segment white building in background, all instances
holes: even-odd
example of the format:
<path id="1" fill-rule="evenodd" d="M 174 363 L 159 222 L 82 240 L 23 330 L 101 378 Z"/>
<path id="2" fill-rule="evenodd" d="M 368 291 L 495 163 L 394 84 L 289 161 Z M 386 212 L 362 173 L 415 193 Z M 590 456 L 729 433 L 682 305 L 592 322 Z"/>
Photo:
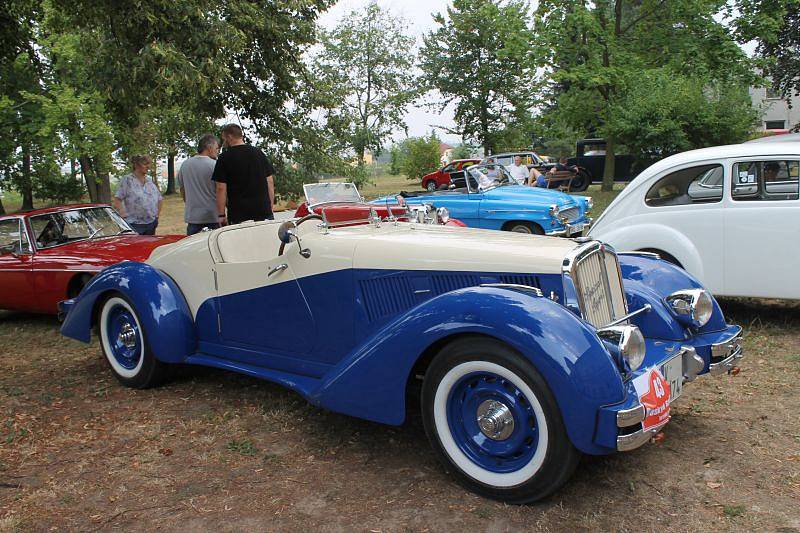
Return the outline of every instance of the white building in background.
<path id="1" fill-rule="evenodd" d="M 762 88 L 751 87 L 749 90 L 754 108 L 765 110 L 761 122 L 760 130 L 764 131 L 791 130 L 800 123 L 800 97 L 794 96 L 788 100 L 782 99 L 778 93 L 771 88 Z"/>

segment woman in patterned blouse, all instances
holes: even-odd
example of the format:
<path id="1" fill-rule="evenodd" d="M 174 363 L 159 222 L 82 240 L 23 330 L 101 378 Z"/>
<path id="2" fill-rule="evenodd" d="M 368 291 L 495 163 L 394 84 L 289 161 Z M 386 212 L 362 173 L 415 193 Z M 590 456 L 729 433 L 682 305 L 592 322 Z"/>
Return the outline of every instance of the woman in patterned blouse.
<path id="1" fill-rule="evenodd" d="M 122 177 L 114 199 L 114 207 L 137 234 L 146 235 L 154 235 L 158 222 L 163 202 L 163 198 L 158 188 L 148 176 L 148 170 L 152 162 L 151 157 L 144 155 L 133 156 L 133 172 Z"/>

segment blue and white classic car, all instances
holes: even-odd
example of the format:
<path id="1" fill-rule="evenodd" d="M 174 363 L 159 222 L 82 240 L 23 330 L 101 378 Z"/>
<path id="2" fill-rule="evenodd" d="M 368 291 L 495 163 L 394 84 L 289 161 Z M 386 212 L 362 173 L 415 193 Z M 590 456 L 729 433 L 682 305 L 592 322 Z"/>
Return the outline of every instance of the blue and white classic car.
<path id="1" fill-rule="evenodd" d="M 607 454 L 637 448 L 652 439 L 670 419 L 670 405 L 699 374 L 730 372 L 741 356 L 740 327 L 727 324 L 715 300 L 688 274 L 651 254 L 618 254 L 602 243 L 376 219 L 337 228 L 313 213 L 296 221 L 245 223 L 204 232 L 156 249 L 146 262 L 125 262 L 101 271 L 75 299 L 62 302 L 62 335 L 88 343 L 96 326 L 105 359 L 121 384 L 142 389 L 160 383 L 169 364 L 196 364 L 230 370 L 282 384 L 321 408 L 386 424 L 403 424 L 410 397 L 420 399 L 424 426 L 432 446 L 448 470 L 471 491 L 512 503 L 531 502 L 550 494 L 569 479 L 581 454 Z"/>
<path id="2" fill-rule="evenodd" d="M 409 205 L 430 204 L 438 209 L 446 208 L 450 216 L 458 219 L 470 227 L 509 231 L 521 233 L 555 236 L 578 236 L 590 226 L 592 220 L 588 215 L 592 207 L 592 198 L 583 196 L 574 196 L 557 190 L 519 185 L 502 165 L 482 164 L 469 167 L 465 172 L 465 177 L 451 184 L 451 189 L 428 192 L 402 192 L 399 196 L 389 196 L 373 200 L 374 204 L 391 204 L 400 201 Z"/>

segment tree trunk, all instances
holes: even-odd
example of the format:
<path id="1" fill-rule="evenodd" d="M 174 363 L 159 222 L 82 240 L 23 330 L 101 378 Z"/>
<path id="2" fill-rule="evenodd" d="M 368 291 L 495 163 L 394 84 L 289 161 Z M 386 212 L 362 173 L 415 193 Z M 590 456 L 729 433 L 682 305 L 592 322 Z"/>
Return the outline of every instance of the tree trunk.
<path id="1" fill-rule="evenodd" d="M 168 195 L 175 194 L 176 190 L 175 185 L 175 159 L 176 153 L 174 147 L 172 147 L 167 156 L 167 188 L 165 194 Z"/>
<path id="2" fill-rule="evenodd" d="M 22 201 L 21 210 L 29 210 L 33 209 L 32 173 L 31 168 L 31 158 L 30 149 L 27 145 L 22 148 L 23 165 L 22 166 L 22 180 L 21 187 Z"/>
<path id="3" fill-rule="evenodd" d="M 0 215 L 5 215 L 6 213 L 4 206 L 2 202 L 2 198 L 0 198 Z"/>
<path id="4" fill-rule="evenodd" d="M 85 155 L 79 156 L 79 162 L 82 174 L 86 183 L 87 189 L 89 196 L 90 202 L 94 203 L 98 202 L 98 190 L 96 177 L 89 157 Z"/>
<path id="5" fill-rule="evenodd" d="M 72 180 L 75 181 L 77 178 L 77 165 L 75 160 L 71 158 L 70 159 L 70 175 Z"/>
<path id="6" fill-rule="evenodd" d="M 614 141 L 610 138 L 606 138 L 606 150 L 603 179 L 601 190 L 607 192 L 612 191 L 615 177 L 615 158 Z"/>
<path id="7" fill-rule="evenodd" d="M 111 192 L 110 180 L 110 176 L 108 172 L 98 173 L 98 179 L 99 183 L 98 190 L 98 201 L 101 203 L 111 204 L 112 197 Z"/>

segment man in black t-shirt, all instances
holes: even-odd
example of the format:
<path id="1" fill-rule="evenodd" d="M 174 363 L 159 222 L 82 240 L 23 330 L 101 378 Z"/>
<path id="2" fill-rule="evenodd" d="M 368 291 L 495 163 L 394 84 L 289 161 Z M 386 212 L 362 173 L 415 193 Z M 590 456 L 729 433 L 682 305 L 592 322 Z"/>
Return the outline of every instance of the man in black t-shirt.
<path id="1" fill-rule="evenodd" d="M 221 225 L 235 224 L 248 220 L 260 221 L 273 218 L 274 186 L 274 168 L 260 149 L 244 144 L 242 128 L 235 124 L 228 124 L 221 129 L 221 136 L 227 149 L 218 156 L 212 177 L 216 183 L 217 211 Z"/>

